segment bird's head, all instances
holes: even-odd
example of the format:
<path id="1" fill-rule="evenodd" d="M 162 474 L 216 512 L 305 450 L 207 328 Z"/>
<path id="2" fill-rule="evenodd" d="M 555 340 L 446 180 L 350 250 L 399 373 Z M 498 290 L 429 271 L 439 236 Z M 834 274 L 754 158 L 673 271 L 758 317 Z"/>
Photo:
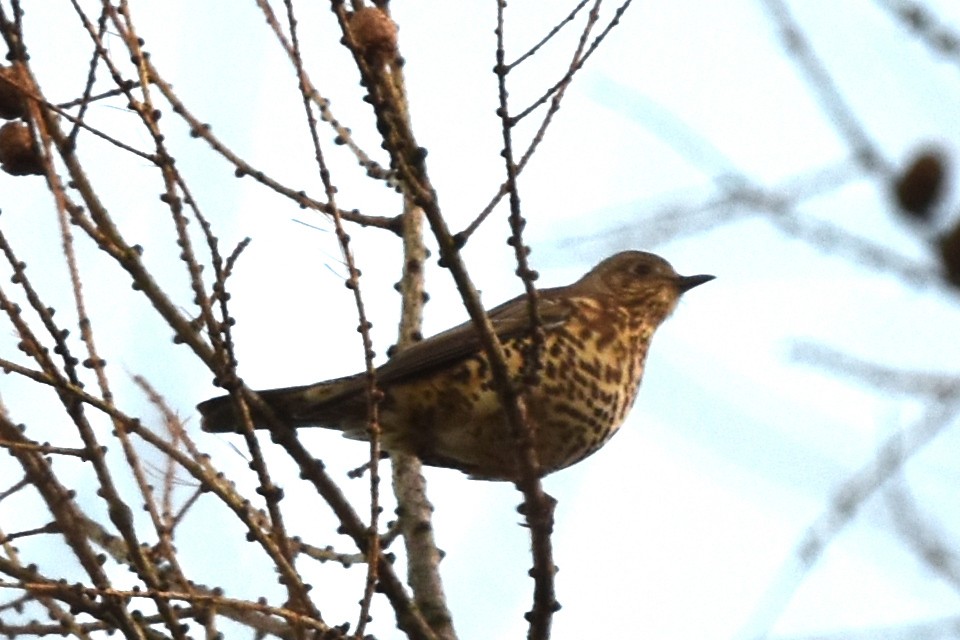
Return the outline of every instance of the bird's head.
<path id="1" fill-rule="evenodd" d="M 625 251 L 606 258 L 574 285 L 577 289 L 607 295 L 613 298 L 617 304 L 654 313 L 659 312 L 664 318 L 671 312 L 682 294 L 715 278 L 711 275 L 680 276 L 666 260 L 654 254 L 640 251 Z"/>

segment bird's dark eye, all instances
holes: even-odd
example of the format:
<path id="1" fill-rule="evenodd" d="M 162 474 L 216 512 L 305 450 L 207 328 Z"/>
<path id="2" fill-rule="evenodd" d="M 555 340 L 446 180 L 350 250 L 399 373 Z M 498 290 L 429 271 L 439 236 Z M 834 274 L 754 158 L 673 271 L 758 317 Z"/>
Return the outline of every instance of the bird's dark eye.
<path id="1" fill-rule="evenodd" d="M 650 264 L 642 262 L 640 262 L 633 265 L 632 269 L 632 273 L 636 276 L 644 276 L 648 275 L 652 272 L 652 268 Z"/>

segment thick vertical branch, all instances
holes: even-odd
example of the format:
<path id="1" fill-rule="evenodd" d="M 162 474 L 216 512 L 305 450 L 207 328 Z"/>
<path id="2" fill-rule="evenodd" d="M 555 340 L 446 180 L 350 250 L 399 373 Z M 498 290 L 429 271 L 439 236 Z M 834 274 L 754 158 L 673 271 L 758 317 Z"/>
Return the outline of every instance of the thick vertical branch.
<path id="1" fill-rule="evenodd" d="M 456 638 L 452 617 L 447 606 L 439 569 L 441 554 L 433 534 L 432 517 L 433 507 L 428 498 L 420 460 L 412 455 L 396 452 L 391 454 L 394 492 L 398 502 L 398 516 L 408 563 L 408 581 L 413 591 L 416 605 L 439 638 L 450 639 Z M 404 255 L 403 275 L 399 284 L 402 297 L 402 310 L 399 331 L 398 348 L 402 349 L 420 338 L 422 311 L 425 300 L 423 265 L 426 258 L 426 249 L 423 242 L 423 212 L 407 200 L 403 229 Z"/>
<path id="2" fill-rule="evenodd" d="M 423 281 L 423 264 L 426 254 L 422 236 L 423 209 L 411 194 L 419 184 L 428 184 L 422 164 L 423 150 L 416 144 L 412 131 L 403 76 L 389 17 L 380 9 L 354 7 L 356 13 L 348 15 L 341 3 L 334 3 L 333 7 L 339 18 L 344 31 L 344 42 L 353 53 L 378 121 L 378 128 L 384 137 L 384 147 L 390 154 L 392 167 L 398 169 L 399 183 L 405 196 L 403 222 L 404 266 L 400 287 L 403 298 L 398 348 L 402 349 L 419 335 L 424 294 Z M 432 507 L 427 497 L 420 461 L 414 456 L 392 453 L 394 489 L 398 502 L 398 515 L 408 558 L 408 581 L 413 591 L 416 605 L 438 638 L 456 639 L 439 572 L 440 554 L 433 536 Z M 410 171 L 411 164 L 418 166 L 419 171 Z"/>

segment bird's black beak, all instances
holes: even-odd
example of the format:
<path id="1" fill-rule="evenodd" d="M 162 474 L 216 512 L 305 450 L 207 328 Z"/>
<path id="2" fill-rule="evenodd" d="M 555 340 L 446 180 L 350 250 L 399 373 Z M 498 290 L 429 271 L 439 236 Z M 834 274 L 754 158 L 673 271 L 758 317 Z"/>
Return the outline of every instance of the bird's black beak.
<path id="1" fill-rule="evenodd" d="M 677 288 L 679 293 L 684 293 L 695 287 L 715 279 L 715 276 L 711 275 L 696 275 L 692 276 L 679 276 L 677 279 Z"/>

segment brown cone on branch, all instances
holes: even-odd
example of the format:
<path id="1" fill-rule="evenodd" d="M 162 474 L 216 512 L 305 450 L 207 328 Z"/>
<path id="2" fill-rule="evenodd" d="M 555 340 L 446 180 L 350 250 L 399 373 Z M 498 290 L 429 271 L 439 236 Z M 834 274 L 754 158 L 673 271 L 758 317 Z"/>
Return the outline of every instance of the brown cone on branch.
<path id="1" fill-rule="evenodd" d="M 946 173 L 946 157 L 938 150 L 925 150 L 914 155 L 911 161 L 895 181 L 893 185 L 894 196 L 901 211 L 908 216 L 921 221 L 928 220 L 941 199 L 944 192 Z"/>
<path id="2" fill-rule="evenodd" d="M 364 57 L 371 61 L 385 62 L 396 57 L 397 53 L 397 26 L 389 16 L 379 8 L 371 7 L 365 7 L 351 14 L 349 20 L 351 34 L 363 53 Z"/>
<path id="3" fill-rule="evenodd" d="M 28 175 L 42 175 L 44 171 L 43 162 L 36 149 L 28 125 L 22 122 L 9 122 L 0 127 L 0 168 L 9 174 L 17 176 Z"/>
<path id="4" fill-rule="evenodd" d="M 960 287 L 960 222 L 953 227 L 953 228 L 942 235 L 938 241 L 938 247 L 941 261 L 946 279 L 956 287 Z"/>
<path id="5" fill-rule="evenodd" d="M 0 66 L 0 118 L 10 120 L 24 118 L 27 112 L 26 103 L 22 94 L 14 83 L 16 79 L 16 74 L 13 67 L 8 67 Z"/>

